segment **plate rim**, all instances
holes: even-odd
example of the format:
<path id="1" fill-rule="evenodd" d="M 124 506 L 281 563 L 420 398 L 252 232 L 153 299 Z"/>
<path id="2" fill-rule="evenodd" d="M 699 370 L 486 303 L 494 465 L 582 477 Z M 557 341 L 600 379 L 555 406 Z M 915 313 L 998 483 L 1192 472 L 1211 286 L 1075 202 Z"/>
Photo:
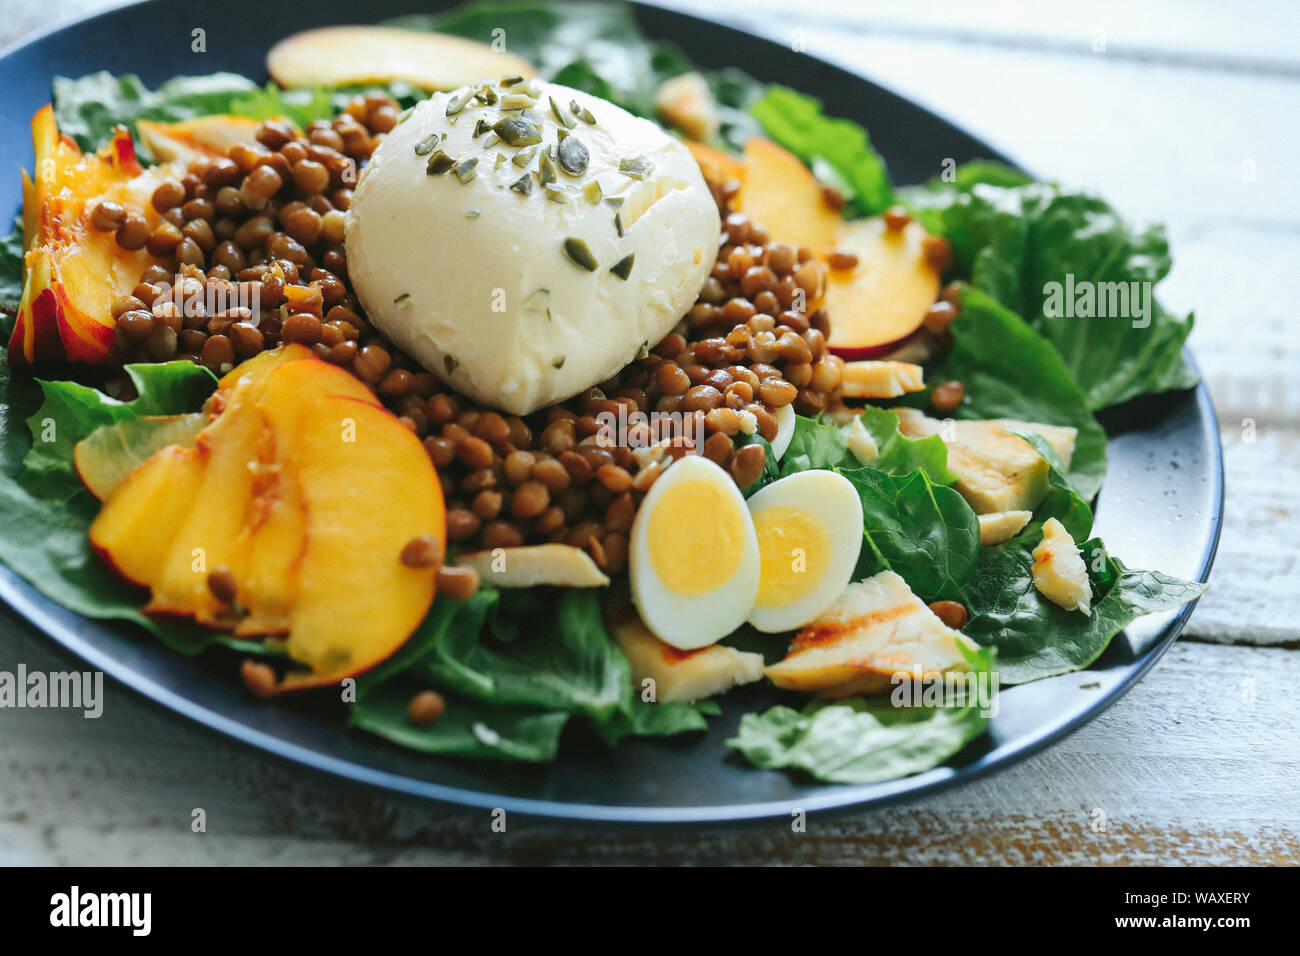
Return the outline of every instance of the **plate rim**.
<path id="1" fill-rule="evenodd" d="M 244 745 L 323 773 L 406 798 L 416 798 L 458 811 L 499 809 L 528 818 L 591 825 L 615 823 L 629 827 L 741 825 L 787 818 L 793 810 L 826 815 L 856 810 L 867 812 L 978 780 L 1025 760 L 1095 719 L 1138 684 L 1178 637 L 1199 602 L 1199 597 L 1178 609 L 1145 650 L 1103 694 L 1069 718 L 1017 739 L 1013 749 L 996 748 L 957 769 L 942 765 L 922 773 L 877 783 L 843 786 L 800 798 L 741 804 L 704 804 L 672 807 L 586 803 L 504 795 L 418 779 L 352 762 L 249 726 L 175 692 L 86 641 L 73 624 L 57 619 L 65 614 L 82 627 L 107 628 L 107 622 L 81 615 L 46 596 L 9 566 L 0 561 L 0 597 L 16 615 L 64 649 L 156 705 Z M 1222 530 L 1224 506 L 1223 452 L 1217 418 L 1207 384 L 1202 378 L 1189 394 L 1194 399 L 1198 427 L 1209 437 L 1212 512 L 1208 517 L 1210 533 L 1199 558 L 1196 580 L 1207 582 L 1216 557 Z M 0 62 L 54 35 L 104 18 L 124 15 L 158 0 L 134 0 L 84 15 L 67 18 L 0 49 Z M 1006 155 L 949 118 L 837 63 L 814 57 L 820 65 L 868 86 L 959 131 L 994 158 L 1010 162 Z M 626 3 L 636 11 L 685 19 L 699 27 L 741 36 L 748 42 L 773 45 L 771 37 L 750 30 L 709 21 L 688 13 L 633 1 Z M 1199 378 L 1200 369 L 1186 346 L 1181 352 Z"/>

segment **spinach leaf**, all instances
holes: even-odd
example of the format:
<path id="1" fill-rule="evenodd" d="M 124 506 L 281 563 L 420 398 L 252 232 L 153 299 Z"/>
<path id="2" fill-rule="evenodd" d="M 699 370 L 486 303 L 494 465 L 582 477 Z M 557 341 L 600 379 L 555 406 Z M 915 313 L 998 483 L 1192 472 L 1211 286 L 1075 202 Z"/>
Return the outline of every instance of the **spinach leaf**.
<path id="1" fill-rule="evenodd" d="M 1042 534 L 1026 532 L 997 547 L 980 549 L 978 562 L 966 589 L 971 618 L 963 630 L 966 635 L 986 647 L 997 648 L 1000 679 L 1005 684 L 1023 683 L 1085 668 L 1101 655 L 1115 635 L 1141 615 L 1175 608 L 1201 595 L 1207 586 L 1156 572 L 1129 570 L 1107 553 L 1099 538 L 1081 543 L 1081 550 L 1095 592 L 1103 595 L 1092 603 L 1090 614 L 1062 609 L 1044 597 L 1033 585 L 1031 552 Z"/>
<path id="2" fill-rule="evenodd" d="M 1192 327 L 1193 318 L 1180 319 L 1164 311 L 1154 299 L 1154 288 L 1170 270 L 1171 261 L 1163 227 L 1129 225 L 1104 200 L 1041 183 L 1019 183 L 981 169 L 950 184 L 937 183 L 909 195 L 923 211 L 924 221 L 951 240 L 958 265 L 974 284 L 1023 317 L 1055 345 L 1093 411 L 1147 393 L 1192 387 L 1198 379 L 1182 356 L 1182 348 Z"/>
<path id="3" fill-rule="evenodd" d="M 705 701 L 694 703 L 648 703 L 641 700 L 631 680 L 630 666 L 605 629 L 597 592 L 579 589 L 554 589 L 541 598 L 533 591 L 500 591 L 484 585 L 467 602 L 439 598 L 423 624 L 395 657 L 358 682 L 358 700 L 366 704 L 396 676 L 400 685 L 431 686 L 477 705 L 478 713 L 501 707 L 507 711 L 581 714 L 610 745 L 627 735 L 661 736 L 706 729 L 705 715 L 719 712 L 715 704 Z M 404 735 L 411 733 L 403 709 L 394 704 L 390 711 Z M 408 701 L 414 691 L 407 689 L 402 700 Z"/>
<path id="4" fill-rule="evenodd" d="M 813 701 L 800 712 L 780 705 L 760 714 L 744 715 L 736 737 L 727 742 L 753 764 L 762 768 L 799 770 L 820 781 L 843 783 L 868 783 L 898 778 L 928 770 L 952 756 L 985 730 L 989 721 L 974 698 L 956 701 L 950 706 L 928 707 L 894 707 L 890 698 L 856 699 L 838 702 Z M 986 651 L 968 654 L 976 674 L 989 675 L 993 657 Z"/>
<path id="5" fill-rule="evenodd" d="M 858 215 L 873 215 L 889 207 L 895 198 L 884 161 L 871 146 L 866 130 L 849 120 L 824 116 L 820 101 L 783 86 L 773 85 L 750 107 L 767 136 L 800 158 L 825 180 L 841 189 L 849 203 L 849 211 Z"/>
<path id="6" fill-rule="evenodd" d="M 1034 513 L 1031 525 L 1021 531 L 1040 532 L 1042 524 L 1052 517 L 1057 518 L 1076 542 L 1085 539 L 1091 533 L 1093 517 L 1091 509 L 1074 490 L 1065 472 L 1065 468 L 1052 446 L 1037 433 L 1024 431 L 1008 430 L 1008 434 L 1014 434 L 1031 444 L 1048 465 L 1049 473 L 1049 488 L 1047 494 Z"/>
<path id="7" fill-rule="evenodd" d="M 0 240 L 0 310 L 16 315 L 21 301 L 25 276 L 22 218 L 19 214 L 11 232 Z M 13 328 L 6 323 L 3 333 L 3 339 L 6 343 Z"/>
<path id="8" fill-rule="evenodd" d="M 962 292 L 962 316 L 953 324 L 954 345 L 946 359 L 926 376 L 930 381 L 957 380 L 964 384 L 967 401 L 954 413 L 957 418 L 980 419 L 1007 417 L 1033 422 L 1076 427 L 1078 433 L 1068 477 L 1080 496 L 1088 501 L 1096 495 L 1105 473 L 1106 436 L 1054 346 L 1028 326 L 1023 320 L 978 289 L 967 287 Z M 925 402 L 927 393 L 917 393 L 912 402 Z"/>
<path id="9" fill-rule="evenodd" d="M 858 490 L 864 509 L 865 541 L 853 579 L 857 580 L 891 569 L 904 578 L 913 591 L 925 601 L 963 600 L 963 587 L 974 567 L 979 549 L 979 520 L 961 495 L 951 488 L 932 483 L 923 471 L 896 477 L 870 468 L 841 472 Z"/>
<path id="10" fill-rule="evenodd" d="M 96 389 L 69 381 L 38 381 L 45 400 L 27 422 L 33 439 L 32 447 L 25 457 L 22 480 L 25 486 L 40 497 L 68 497 L 82 491 L 82 484 L 75 471 L 73 459 L 75 445 L 99 427 L 145 416 L 181 414 L 198 408 L 215 387 L 217 378 L 207 369 L 189 361 L 179 360 L 161 364 L 127 365 L 126 370 L 139 395 L 130 402 L 117 401 Z"/>
<path id="11" fill-rule="evenodd" d="M 513 707 L 494 706 L 444 692 L 445 710 L 435 722 L 426 726 L 413 725 L 407 718 L 407 709 L 413 695 L 422 689 L 418 684 L 403 681 L 386 683 L 377 687 L 351 705 L 348 724 L 384 738 L 402 747 L 426 753 L 521 762 L 550 762 L 556 755 L 562 730 L 571 715 L 562 711 L 539 711 Z"/>
<path id="12" fill-rule="evenodd" d="M 543 77 L 590 92 L 643 116 L 654 116 L 654 94 L 662 81 L 692 69 L 690 64 L 673 45 L 645 39 L 628 5 L 575 2 L 544 3 L 525 0 L 503 3 L 484 2 L 467 4 L 439 14 L 416 14 L 389 20 L 388 25 L 409 29 L 432 30 L 464 37 L 486 44 L 504 42 L 506 50 L 534 64 Z"/>

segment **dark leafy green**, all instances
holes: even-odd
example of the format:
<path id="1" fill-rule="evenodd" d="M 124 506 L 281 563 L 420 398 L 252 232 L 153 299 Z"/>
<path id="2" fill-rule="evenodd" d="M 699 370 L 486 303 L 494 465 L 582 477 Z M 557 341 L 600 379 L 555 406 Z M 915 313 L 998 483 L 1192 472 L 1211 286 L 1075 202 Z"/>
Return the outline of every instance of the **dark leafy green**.
<path id="1" fill-rule="evenodd" d="M 145 416 L 181 414 L 197 409 L 216 386 L 216 377 L 205 368 L 189 361 L 174 361 L 169 363 L 128 365 L 126 371 L 137 389 L 138 397 L 128 402 L 119 401 L 96 389 L 65 380 L 37 381 L 45 398 L 39 409 L 27 420 L 34 444 L 25 458 L 23 482 L 33 493 L 46 498 L 68 497 L 84 490 L 74 468 L 73 455 L 75 445 L 99 427 Z"/>
<path id="2" fill-rule="evenodd" d="M 691 70 L 691 65 L 673 45 L 647 40 L 638 28 L 630 7 L 620 4 L 569 2 L 545 3 L 543 2 L 469 3 L 440 14 L 416 14 L 389 20 L 389 25 L 410 29 L 431 30 L 469 38 L 485 44 L 504 43 L 504 49 L 533 63 L 544 77 L 598 95 L 642 116 L 654 115 L 654 95 L 661 81 Z"/>
<path id="3" fill-rule="evenodd" d="M 22 295 L 25 269 L 24 260 L 22 218 L 17 216 L 12 231 L 0 240 L 0 310 L 13 314 L 17 313 Z M 6 344 L 13 327 L 5 322 L 3 330 L 3 339 Z"/>
<path id="4" fill-rule="evenodd" d="M 1035 511 L 1031 524 L 1022 533 L 1040 531 L 1043 523 L 1051 518 L 1057 518 L 1076 541 L 1086 539 L 1091 532 L 1093 517 L 1091 509 L 1073 488 L 1066 474 L 1066 469 L 1051 445 L 1035 432 L 1008 430 L 1031 444 L 1048 465 L 1049 473 L 1049 488 L 1046 496 Z"/>
<path id="5" fill-rule="evenodd" d="M 1099 539 L 1090 539 L 1080 546 L 1095 594 L 1090 614 L 1062 609 L 1044 597 L 1034 586 L 1031 570 L 1033 562 L 1031 552 L 1042 534 L 1029 531 L 995 548 L 983 548 L 966 589 L 971 618 L 962 631 L 983 646 L 996 648 L 1002 684 L 1018 684 L 1085 668 L 1101 655 L 1115 635 L 1141 615 L 1173 609 L 1199 596 L 1207 586 L 1157 572 L 1129 570 L 1107 553 Z"/>
<path id="6" fill-rule="evenodd" d="M 803 160 L 822 180 L 838 187 L 849 202 L 849 212 L 861 215 L 870 215 L 883 211 L 894 202 L 894 193 L 884 161 L 874 150 L 864 129 L 851 121 L 825 116 L 820 101 L 785 87 L 772 85 L 749 108 L 768 136 Z"/>
<path id="7" fill-rule="evenodd" d="M 778 705 L 761 714 L 745 714 L 736 736 L 727 742 L 753 764 L 762 768 L 797 770 L 823 781 L 842 783 L 869 783 L 906 776 L 928 770 L 959 752 L 988 726 L 988 718 L 974 698 L 957 701 L 951 706 L 929 707 L 894 707 L 889 698 L 859 699 L 837 702 L 815 701 L 800 711 Z M 984 651 L 968 653 L 974 671 L 986 676 L 992 668 L 993 655 Z"/>
<path id="8" fill-rule="evenodd" d="M 891 475 L 904 476 L 922 470 L 933 483 L 951 486 L 957 479 L 947 467 L 947 449 L 939 435 L 932 435 L 917 440 L 900 433 L 898 417 L 890 410 L 867 405 L 859 416 L 864 426 L 877 445 L 878 458 L 870 467 Z M 855 467 L 858 463 L 854 460 L 848 467 Z"/>
<path id="9" fill-rule="evenodd" d="M 1161 309 L 1154 299 L 1154 286 L 1169 272 L 1171 261 L 1163 227 L 1129 225 L 1104 200 L 1041 183 L 1029 183 L 1002 167 L 985 164 L 960 174 L 955 184 L 935 183 L 911 195 L 925 211 L 926 221 L 952 241 L 960 272 L 1007 307 L 1018 313 L 1055 345 L 1093 411 L 1147 393 L 1192 387 L 1198 379 L 1181 354 L 1192 325 L 1192 318 L 1181 319 Z M 1092 295 L 1097 300 L 1091 308 L 1077 296 Z M 1071 303 L 1070 289 L 1079 290 Z"/>
<path id="10" fill-rule="evenodd" d="M 257 119 L 287 117 L 302 127 L 314 120 L 335 116 L 354 94 L 374 87 L 311 88 L 282 90 L 272 82 L 260 87 L 245 77 L 231 73 L 176 77 L 151 90 L 136 76 L 99 72 L 76 79 L 56 77 L 53 83 L 53 102 L 60 131 L 74 137 L 83 150 L 95 150 L 108 140 L 115 125 L 124 124 L 134 132 L 136 121 L 180 122 L 207 115 L 226 113 Z M 425 95 L 404 82 L 383 87 L 404 105 L 410 105 Z M 137 150 L 144 161 L 153 159 L 137 136 Z"/>
<path id="11" fill-rule="evenodd" d="M 400 746 L 425 753 L 520 762 L 549 762 L 555 758 L 561 734 L 571 715 L 562 711 L 539 711 L 515 707 L 495 706 L 449 694 L 445 696 L 445 710 L 438 720 L 427 726 L 416 726 L 407 719 L 407 710 L 412 696 L 422 688 L 406 680 L 381 685 L 351 705 L 349 724 L 384 738 Z"/>
<path id="12" fill-rule="evenodd" d="M 979 544 L 979 521 L 965 500 L 954 489 L 932 483 L 922 471 L 896 477 L 870 468 L 842 471 L 860 493 L 864 511 L 864 544 L 854 576 L 858 580 L 889 569 L 903 577 L 914 592 L 925 601 L 962 600 L 963 587 L 975 565 Z"/>
<path id="13" fill-rule="evenodd" d="M 439 597 L 426 621 L 394 658 L 359 681 L 357 698 L 362 707 L 353 723 L 396 740 L 423 740 L 423 749 L 444 745 L 433 730 L 413 739 L 404 708 L 414 690 L 429 686 L 475 704 L 474 714 L 491 713 L 499 706 L 509 715 L 532 713 L 580 715 L 611 745 L 625 736 L 663 736 L 706 729 L 705 715 L 719 712 L 714 703 L 651 703 L 642 701 L 632 683 L 629 663 L 605 630 L 598 593 L 589 590 L 558 589 L 541 597 L 534 590 L 499 591 L 486 585 L 464 603 Z M 375 699 L 383 704 L 377 711 L 368 708 Z M 551 759 L 547 757 L 515 756 L 511 759 Z M 390 690 L 395 678 L 400 694 Z"/>

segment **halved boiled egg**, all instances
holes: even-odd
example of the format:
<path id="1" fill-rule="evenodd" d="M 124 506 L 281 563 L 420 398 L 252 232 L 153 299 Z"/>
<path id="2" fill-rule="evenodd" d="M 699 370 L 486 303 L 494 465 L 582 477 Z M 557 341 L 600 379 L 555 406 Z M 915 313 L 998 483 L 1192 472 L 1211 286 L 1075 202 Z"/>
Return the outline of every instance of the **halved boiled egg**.
<path id="1" fill-rule="evenodd" d="M 860 497 L 851 482 L 840 474 L 824 470 L 809 470 L 790 475 L 766 486 L 749 498 L 748 507 L 754 524 L 760 555 L 761 574 L 757 598 L 748 620 L 760 632 L 779 632 L 795 629 L 817 618 L 835 602 L 851 579 L 863 541 L 863 511 Z"/>
<path id="2" fill-rule="evenodd" d="M 728 473 L 706 458 L 688 455 L 671 466 L 655 482 L 636 513 L 629 544 L 629 575 L 634 603 L 647 627 L 664 642 L 682 650 L 694 650 L 714 643 L 744 623 L 754 605 L 759 586 L 760 570 L 758 542 L 746 503 Z"/>
<path id="3" fill-rule="evenodd" d="M 797 418 L 793 405 L 787 404 L 776 409 L 775 414 L 778 426 L 776 435 L 770 444 L 776 459 L 780 460 L 789 446 L 794 434 Z"/>

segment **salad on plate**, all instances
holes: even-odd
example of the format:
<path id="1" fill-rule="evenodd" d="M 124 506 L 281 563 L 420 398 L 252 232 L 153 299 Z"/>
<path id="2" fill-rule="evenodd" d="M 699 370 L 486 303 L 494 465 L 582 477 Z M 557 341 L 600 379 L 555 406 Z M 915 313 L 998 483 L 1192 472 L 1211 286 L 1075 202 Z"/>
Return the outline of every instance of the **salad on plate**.
<path id="1" fill-rule="evenodd" d="M 1181 349 L 1193 323 L 1146 299 L 1140 315 L 1106 311 L 1120 292 L 1153 287 L 1171 266 L 1162 230 L 1128 224 L 1106 202 L 986 161 L 943 170 L 922 186 L 895 187 L 864 129 L 812 98 L 734 70 L 700 72 L 672 46 L 643 38 L 628 8 L 600 4 L 478 4 L 383 25 L 306 29 L 268 50 L 266 86 L 232 74 L 176 77 L 151 90 L 131 75 L 61 78 L 31 124 L 35 163 L 23 173 L 22 215 L 0 248 L 4 334 L 0 559 L 53 599 L 87 617 L 120 621 L 178 654 L 224 654 L 232 678 L 269 703 L 290 694 L 341 695 L 352 728 L 429 755 L 543 763 L 554 759 L 568 733 L 594 734 L 612 749 L 626 738 L 687 736 L 746 699 L 740 685 L 773 684 L 785 702 L 746 712 L 730 745 L 740 760 L 829 782 L 872 782 L 920 772 L 952 758 L 987 728 L 998 688 L 1087 668 L 1134 618 L 1194 600 L 1204 585 L 1127 566 L 1092 533 L 1092 505 L 1105 473 L 1106 435 L 1095 413 L 1144 394 L 1195 386 Z"/>

